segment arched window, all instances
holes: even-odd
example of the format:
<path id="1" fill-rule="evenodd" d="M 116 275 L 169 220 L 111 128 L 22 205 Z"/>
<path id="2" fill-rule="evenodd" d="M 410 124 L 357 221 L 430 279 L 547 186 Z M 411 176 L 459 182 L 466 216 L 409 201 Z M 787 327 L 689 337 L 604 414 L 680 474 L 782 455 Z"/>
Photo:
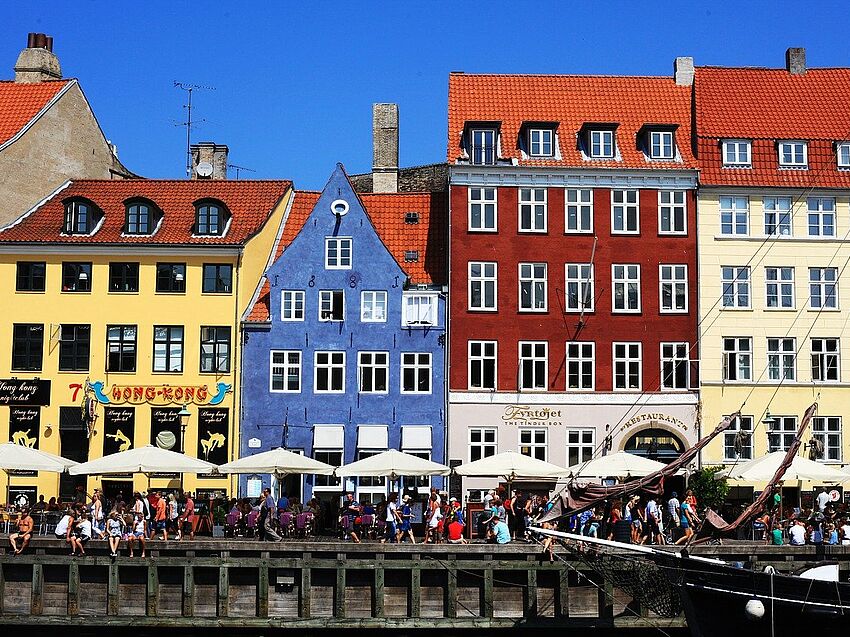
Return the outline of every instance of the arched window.
<path id="1" fill-rule="evenodd" d="M 126 234 L 135 235 L 148 235 L 152 234 L 161 214 L 157 208 L 152 202 L 143 199 L 129 201 L 125 203 L 126 215 L 125 228 L 124 230 Z"/>
<path id="2" fill-rule="evenodd" d="M 93 204 L 87 200 L 79 199 L 73 199 L 65 202 L 65 208 L 63 229 L 63 233 L 68 234 L 90 234 L 99 218 L 99 213 Z"/>
<path id="3" fill-rule="evenodd" d="M 677 435 L 660 428 L 649 428 L 637 432 L 628 439 L 624 447 L 624 451 L 665 463 L 669 463 L 679 457 L 685 451 L 685 446 Z"/>
<path id="4" fill-rule="evenodd" d="M 220 236 L 224 233 L 226 225 L 229 216 L 223 204 L 213 201 L 205 201 L 196 203 L 196 214 L 195 235 Z"/>

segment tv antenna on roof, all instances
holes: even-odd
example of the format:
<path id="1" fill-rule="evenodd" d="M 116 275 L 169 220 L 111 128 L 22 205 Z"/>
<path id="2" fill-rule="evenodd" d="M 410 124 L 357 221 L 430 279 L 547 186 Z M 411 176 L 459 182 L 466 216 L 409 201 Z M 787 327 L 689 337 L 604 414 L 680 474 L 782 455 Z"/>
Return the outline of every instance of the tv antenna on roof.
<path id="1" fill-rule="evenodd" d="M 240 171 L 244 171 L 254 173 L 256 173 L 256 170 L 246 167 L 233 164 L 228 164 L 227 167 L 232 168 L 236 170 L 236 179 L 239 180 Z"/>
<path id="2" fill-rule="evenodd" d="M 174 80 L 173 86 L 187 92 L 187 103 L 183 105 L 187 112 L 187 120 L 178 125 L 186 125 L 186 166 L 187 178 L 191 178 L 192 167 L 191 146 L 192 110 L 192 95 L 194 90 L 216 90 L 215 87 L 209 86 L 190 84 L 181 82 Z"/>

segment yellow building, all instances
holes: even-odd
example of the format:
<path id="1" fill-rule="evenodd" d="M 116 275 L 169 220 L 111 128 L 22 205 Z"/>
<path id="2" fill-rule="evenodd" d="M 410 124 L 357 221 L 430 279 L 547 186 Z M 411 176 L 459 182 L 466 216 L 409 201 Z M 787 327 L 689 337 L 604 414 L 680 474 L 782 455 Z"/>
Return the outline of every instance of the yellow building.
<path id="1" fill-rule="evenodd" d="M 6 356 L 0 358 L 0 406 L 0 437 L 80 461 L 151 443 L 221 464 L 233 459 L 238 447 L 240 340 L 237 327 L 268 261 L 292 194 L 289 181 L 232 181 L 202 178 L 180 181 L 71 181 L 0 233 L 0 296 L 6 309 L 0 322 L 0 342 L 11 344 Z M 11 474 L 9 499 L 20 495 L 69 496 L 85 478 Z M 155 476 L 150 483 L 153 488 L 183 486 L 199 493 L 231 491 L 229 478 L 217 476 Z M 89 477 L 86 489 L 103 486 L 106 491 L 128 493 L 149 486 L 145 476 Z M 201 163 L 198 173 L 213 172 Z"/>
<path id="2" fill-rule="evenodd" d="M 700 370 L 703 432 L 710 430 L 723 416 L 741 409 L 742 419 L 703 452 L 702 465 L 728 464 L 788 447 L 807 407 L 816 401 L 820 406 L 805 437 L 805 453 L 838 466 L 850 461 L 850 437 L 842 435 L 850 413 L 850 364 L 845 330 L 850 322 L 850 289 L 845 271 L 850 257 L 850 145 L 844 140 L 850 127 L 850 108 L 843 96 L 850 85 L 850 69 L 806 69 L 803 49 L 790 49 L 786 69 L 697 68 L 694 87 L 697 140 L 701 170 L 698 221 L 700 332 Z"/>

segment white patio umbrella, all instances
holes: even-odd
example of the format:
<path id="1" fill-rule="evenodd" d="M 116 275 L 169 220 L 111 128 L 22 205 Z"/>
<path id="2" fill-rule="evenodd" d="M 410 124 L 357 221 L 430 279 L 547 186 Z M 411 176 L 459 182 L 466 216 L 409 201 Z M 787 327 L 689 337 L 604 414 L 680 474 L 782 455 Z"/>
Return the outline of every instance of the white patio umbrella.
<path id="1" fill-rule="evenodd" d="M 135 448 L 126 451 L 108 455 L 101 458 L 76 465 L 69 469 L 70 475 L 102 475 L 136 473 L 152 474 L 161 473 L 212 473 L 217 467 L 208 462 L 176 452 L 149 445 L 143 447 Z"/>
<path id="2" fill-rule="evenodd" d="M 62 473 L 78 463 L 59 456 L 22 445 L 9 442 L 0 444 L 0 469 L 7 470 L 42 471 L 57 473 Z"/>
<path id="3" fill-rule="evenodd" d="M 219 466 L 218 471 L 225 474 L 246 474 L 259 473 L 274 474 L 280 477 L 291 474 L 333 475 L 334 467 L 311 458 L 282 448 L 278 448 L 245 457 Z"/>
<path id="4" fill-rule="evenodd" d="M 568 471 L 576 478 L 641 477 L 651 474 L 664 468 L 666 464 L 627 452 L 619 452 L 603 456 L 569 467 Z"/>
<path id="5" fill-rule="evenodd" d="M 415 456 L 395 450 L 389 450 L 337 468 L 335 472 L 338 477 L 389 477 L 394 481 L 400 476 L 413 477 L 439 475 L 448 475 L 450 471 L 449 467 Z"/>
<path id="6" fill-rule="evenodd" d="M 568 469 L 512 451 L 507 451 L 457 466 L 454 470 L 457 475 L 475 477 L 505 477 L 509 482 L 517 478 L 548 478 L 552 479 L 569 475 Z"/>
<path id="7" fill-rule="evenodd" d="M 733 466 L 717 473 L 715 477 L 741 482 L 766 482 L 771 480 L 786 455 L 785 451 L 777 451 Z M 813 481 L 828 484 L 842 483 L 850 479 L 850 474 L 821 463 L 813 461 L 801 456 L 796 456 L 780 481 L 784 483 L 799 481 Z"/>

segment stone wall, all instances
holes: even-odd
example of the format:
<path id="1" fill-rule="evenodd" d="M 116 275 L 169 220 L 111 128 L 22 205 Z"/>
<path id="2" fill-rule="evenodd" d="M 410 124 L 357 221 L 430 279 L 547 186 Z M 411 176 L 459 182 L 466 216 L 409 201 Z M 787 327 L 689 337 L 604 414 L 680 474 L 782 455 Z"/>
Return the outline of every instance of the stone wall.
<path id="1" fill-rule="evenodd" d="M 448 176 L 448 164 L 440 163 L 399 169 L 398 180 L 398 192 L 447 192 Z M 348 176 L 356 191 L 362 193 L 368 193 L 373 192 L 372 185 L 372 173 Z"/>

